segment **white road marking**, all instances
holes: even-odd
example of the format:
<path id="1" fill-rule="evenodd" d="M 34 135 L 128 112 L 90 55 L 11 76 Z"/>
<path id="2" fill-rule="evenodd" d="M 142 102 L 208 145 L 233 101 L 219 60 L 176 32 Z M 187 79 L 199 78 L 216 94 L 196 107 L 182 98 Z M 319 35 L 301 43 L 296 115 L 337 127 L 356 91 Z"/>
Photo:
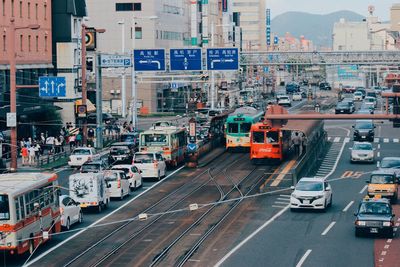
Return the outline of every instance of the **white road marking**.
<path id="1" fill-rule="evenodd" d="M 328 138 L 328 141 L 332 140 L 331 139 L 330 135 Z"/>
<path id="2" fill-rule="evenodd" d="M 103 217 L 99 219 L 80 231 L 59 243 L 53 247 L 41 254 L 37 257 L 25 265 L 25 266 L 29 266 L 33 264 L 46 256 L 63 245 L 81 234 L 95 225 L 99 223 L 117 212 L 122 209 L 141 196 L 167 179 L 181 170 L 186 166 L 182 166 L 170 174 L 160 181 L 156 183 L 146 190 L 142 192 L 119 207 Z"/>
<path id="3" fill-rule="evenodd" d="M 368 187 L 368 185 L 365 185 L 359 193 L 359 194 L 363 194 L 364 192 Z"/>
<path id="4" fill-rule="evenodd" d="M 380 157 L 380 151 L 377 152 L 377 157 Z"/>
<path id="5" fill-rule="evenodd" d="M 350 142 L 350 138 L 348 137 L 347 136 L 344 140 L 345 143 Z"/>
<path id="6" fill-rule="evenodd" d="M 277 200 L 285 201 L 289 201 L 289 199 L 287 198 L 277 198 Z"/>
<path id="7" fill-rule="evenodd" d="M 390 245 L 386 245 L 385 244 L 384 249 L 389 249 Z"/>
<path id="8" fill-rule="evenodd" d="M 190 259 L 187 261 L 194 262 L 200 262 L 200 260 L 194 259 Z"/>
<path id="9" fill-rule="evenodd" d="M 312 251 L 311 249 L 307 250 L 306 252 L 297 264 L 296 267 L 301 267 L 309 255 Z"/>
<path id="10" fill-rule="evenodd" d="M 281 208 L 281 209 L 286 207 L 287 206 L 279 205 L 272 205 L 272 207 L 277 208 Z M 285 203 L 283 204 L 287 204 L 289 203 Z"/>
<path id="11" fill-rule="evenodd" d="M 388 238 L 387 243 L 391 243 L 393 239 L 389 239 Z"/>
<path id="12" fill-rule="evenodd" d="M 374 138 L 374 143 L 379 143 L 379 138 Z"/>
<path id="13" fill-rule="evenodd" d="M 246 238 L 242 241 L 224 256 L 221 260 L 217 262 L 215 266 L 218 267 L 223 263 L 231 256 L 236 252 L 244 245 L 266 227 L 273 222 L 285 212 L 289 209 L 289 205 L 287 205 L 287 206 L 276 214 L 262 225 Z"/>
<path id="14" fill-rule="evenodd" d="M 287 205 L 289 202 L 289 200 L 285 202 L 279 201 L 275 201 L 275 204 L 280 204 Z"/>
<path id="15" fill-rule="evenodd" d="M 325 236 L 336 223 L 335 221 L 334 221 L 330 223 L 327 228 L 323 231 L 321 235 L 324 236 Z"/>
<path id="16" fill-rule="evenodd" d="M 342 154 L 345 147 L 346 143 L 343 143 L 336 159 L 334 166 L 330 172 L 330 173 L 327 174 L 324 178 L 326 179 L 333 174 L 336 169 Z"/>
<path id="17" fill-rule="evenodd" d="M 290 195 L 285 195 L 281 194 L 278 196 L 283 197 L 291 198 L 290 197 L 292 196 Z"/>
<path id="18" fill-rule="evenodd" d="M 381 256 L 385 256 L 387 253 L 387 251 L 382 251 L 381 254 Z"/>
<path id="19" fill-rule="evenodd" d="M 340 142 L 340 139 L 342 138 L 338 137 L 334 137 L 336 138 L 332 141 L 336 143 Z"/>
<path id="20" fill-rule="evenodd" d="M 348 203 L 348 205 L 341 211 L 346 212 L 347 212 L 347 211 L 352 205 L 353 203 L 354 205 L 354 201 L 350 201 L 350 203 Z"/>
<path id="21" fill-rule="evenodd" d="M 384 138 L 383 141 L 385 143 L 389 143 L 389 139 L 388 138 Z"/>
<path id="22" fill-rule="evenodd" d="M 394 139 L 393 140 L 394 143 L 399 143 L 399 139 L 396 138 Z"/>
<path id="23" fill-rule="evenodd" d="M 378 144 L 377 148 L 378 147 L 379 150 L 381 148 L 381 144 Z"/>

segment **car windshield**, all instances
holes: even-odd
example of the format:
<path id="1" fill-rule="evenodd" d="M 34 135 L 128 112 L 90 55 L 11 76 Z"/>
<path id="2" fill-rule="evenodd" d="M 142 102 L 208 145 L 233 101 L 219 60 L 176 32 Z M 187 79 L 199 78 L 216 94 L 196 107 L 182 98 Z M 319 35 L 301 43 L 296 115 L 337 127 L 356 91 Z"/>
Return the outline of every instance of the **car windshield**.
<path id="1" fill-rule="evenodd" d="M 354 95 L 359 96 L 363 95 L 362 94 L 362 93 L 358 91 L 359 92 L 355 92 Z"/>
<path id="2" fill-rule="evenodd" d="M 337 104 L 337 107 L 342 108 L 348 108 L 349 106 L 348 102 L 343 102 L 345 103 L 341 102 Z"/>
<path id="3" fill-rule="evenodd" d="M 286 96 L 282 96 L 281 95 L 280 100 L 288 101 L 289 99 L 290 98 Z"/>
<path id="4" fill-rule="evenodd" d="M 154 158 L 153 159 L 153 154 L 135 154 L 134 163 L 152 163 Z"/>
<path id="5" fill-rule="evenodd" d="M 90 150 L 88 149 L 75 149 L 72 153 L 72 155 L 90 155 Z"/>
<path id="6" fill-rule="evenodd" d="M 146 134 L 142 136 L 142 145 L 148 146 L 155 145 L 163 145 L 167 144 L 167 135 L 163 134 Z"/>
<path id="7" fill-rule="evenodd" d="M 303 191 L 322 191 L 323 189 L 323 185 L 321 182 L 307 181 L 301 181 L 297 184 L 296 189 L 296 190 Z"/>
<path id="8" fill-rule="evenodd" d="M 97 172 L 100 168 L 100 164 L 83 164 L 81 168 L 81 172 Z"/>
<path id="9" fill-rule="evenodd" d="M 120 139 L 121 141 L 122 142 L 126 142 L 131 143 L 135 142 L 136 136 L 134 135 L 121 135 Z"/>
<path id="10" fill-rule="evenodd" d="M 372 175 L 370 181 L 370 183 L 377 184 L 394 184 L 394 181 L 393 176 L 389 175 Z"/>
<path id="11" fill-rule="evenodd" d="M 381 168 L 389 168 L 400 167 L 400 158 L 398 159 L 383 159 L 381 162 Z"/>
<path id="12" fill-rule="evenodd" d="M 360 206 L 359 210 L 359 214 L 391 214 L 391 210 L 390 205 L 386 203 L 374 202 L 363 202 Z"/>
<path id="13" fill-rule="evenodd" d="M 353 149 L 356 150 L 372 150 L 372 145 L 368 143 L 357 143 L 359 144 L 354 144 Z"/>
<path id="14" fill-rule="evenodd" d="M 126 146 L 112 146 L 111 149 L 110 153 L 114 155 L 121 155 L 129 153 L 129 148 Z"/>
<path id="15" fill-rule="evenodd" d="M 362 121 L 362 122 L 360 121 L 358 122 L 356 122 L 355 128 L 358 129 L 373 129 L 373 123 L 368 121 L 364 121 L 366 122 Z"/>
<path id="16" fill-rule="evenodd" d="M 9 200 L 8 195 L 0 195 L 0 220 L 8 220 L 10 219 L 10 215 Z"/>
<path id="17" fill-rule="evenodd" d="M 106 172 L 108 173 L 105 173 L 104 177 L 106 181 L 115 181 L 119 178 L 118 177 L 117 173 L 110 172 Z"/>

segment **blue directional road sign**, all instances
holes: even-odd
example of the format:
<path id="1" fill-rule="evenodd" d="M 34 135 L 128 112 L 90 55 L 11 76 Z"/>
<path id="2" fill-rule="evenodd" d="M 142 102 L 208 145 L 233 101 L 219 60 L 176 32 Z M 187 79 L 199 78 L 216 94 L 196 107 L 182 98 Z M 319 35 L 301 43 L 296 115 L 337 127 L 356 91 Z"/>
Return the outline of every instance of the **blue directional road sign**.
<path id="1" fill-rule="evenodd" d="M 207 51 L 207 69 L 210 70 L 238 70 L 239 66 L 239 55 L 238 48 L 208 48 Z"/>
<path id="2" fill-rule="evenodd" d="M 170 70 L 173 71 L 198 71 L 202 70 L 202 54 L 201 49 L 193 48 L 195 49 L 170 49 Z"/>
<path id="3" fill-rule="evenodd" d="M 39 77 L 39 96 L 42 97 L 65 97 L 66 95 L 66 81 L 65 77 L 55 77 L 41 76 L 43 77 Z"/>
<path id="4" fill-rule="evenodd" d="M 187 145 L 187 149 L 189 153 L 191 152 L 195 152 L 197 149 L 197 144 L 195 143 L 188 143 Z"/>
<path id="5" fill-rule="evenodd" d="M 134 50 L 134 63 L 135 71 L 164 71 L 166 70 L 165 63 L 165 50 L 163 49 L 145 49 L 143 50 Z"/>

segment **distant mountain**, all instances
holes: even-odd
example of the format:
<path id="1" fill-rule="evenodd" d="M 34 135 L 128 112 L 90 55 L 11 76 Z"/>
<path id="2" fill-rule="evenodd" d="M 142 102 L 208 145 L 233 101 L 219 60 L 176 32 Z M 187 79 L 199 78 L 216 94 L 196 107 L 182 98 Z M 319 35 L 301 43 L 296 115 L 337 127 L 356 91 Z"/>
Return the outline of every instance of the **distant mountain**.
<path id="1" fill-rule="evenodd" d="M 331 46 L 332 42 L 332 34 L 334 23 L 339 21 L 342 18 L 348 21 L 361 21 L 366 18 L 354 12 L 348 11 L 338 11 L 330 14 L 322 15 L 313 14 L 301 12 L 287 12 L 277 16 L 271 21 L 271 32 L 275 33 L 282 37 L 288 32 L 292 34 L 294 37 L 298 38 L 302 35 L 304 35 L 306 39 L 312 40 L 317 47 L 324 46 Z"/>

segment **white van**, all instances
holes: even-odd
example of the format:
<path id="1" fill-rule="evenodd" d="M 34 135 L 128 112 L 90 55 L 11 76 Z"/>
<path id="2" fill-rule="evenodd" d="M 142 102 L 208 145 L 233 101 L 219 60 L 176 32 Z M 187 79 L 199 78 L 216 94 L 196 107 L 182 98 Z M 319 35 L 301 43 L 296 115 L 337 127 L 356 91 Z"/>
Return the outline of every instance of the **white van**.
<path id="1" fill-rule="evenodd" d="M 134 154 L 133 165 L 137 167 L 138 169 L 142 171 L 142 178 L 156 178 L 159 180 L 164 177 L 166 176 L 166 163 L 161 153 L 157 152 L 138 152 Z"/>
<path id="2" fill-rule="evenodd" d="M 122 201 L 125 196 L 129 196 L 130 192 L 130 184 L 129 177 L 125 175 L 125 172 L 121 170 L 108 170 L 104 172 L 104 177 L 107 182 L 109 186 L 110 193 L 110 197 L 115 198 L 120 198 Z"/>
<path id="3" fill-rule="evenodd" d="M 69 179 L 69 185 L 70 197 L 76 201 L 80 203 L 81 208 L 85 208 L 94 207 L 101 213 L 102 209 L 107 207 L 110 200 L 110 195 L 108 185 L 102 173 L 78 173 L 70 176 Z"/>

